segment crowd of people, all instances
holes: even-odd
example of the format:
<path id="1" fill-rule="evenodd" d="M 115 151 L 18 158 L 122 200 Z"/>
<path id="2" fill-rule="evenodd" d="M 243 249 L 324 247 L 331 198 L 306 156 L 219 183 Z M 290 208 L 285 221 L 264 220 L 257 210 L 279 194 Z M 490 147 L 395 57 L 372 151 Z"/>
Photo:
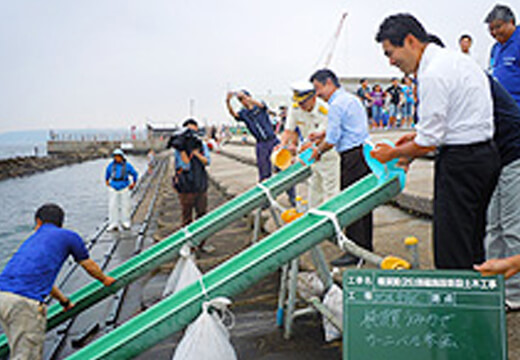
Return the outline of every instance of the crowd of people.
<path id="1" fill-rule="evenodd" d="M 417 101 L 417 96 L 416 85 L 410 76 L 405 76 L 400 80 L 395 77 L 391 79 L 391 85 L 384 89 L 381 85 L 376 82 L 371 88 L 366 78 L 360 79 L 360 85 L 356 92 L 356 94 L 362 102 L 366 110 L 370 128 L 377 129 L 413 128 L 415 122 L 414 118 Z"/>

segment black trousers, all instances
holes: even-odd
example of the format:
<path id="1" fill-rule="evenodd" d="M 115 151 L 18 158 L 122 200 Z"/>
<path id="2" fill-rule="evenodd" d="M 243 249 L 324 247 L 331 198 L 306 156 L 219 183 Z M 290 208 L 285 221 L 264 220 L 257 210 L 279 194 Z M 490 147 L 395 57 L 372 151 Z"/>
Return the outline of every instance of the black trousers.
<path id="1" fill-rule="evenodd" d="M 472 269 L 473 265 L 485 261 L 484 244 L 487 206 L 498 179 L 500 169 L 498 152 L 493 142 L 490 141 L 467 145 L 442 146 L 435 160 L 433 237 L 435 265 L 440 269 Z"/>
<path id="2" fill-rule="evenodd" d="M 341 163 L 341 180 L 340 184 L 341 190 L 345 189 L 371 172 L 366 162 L 362 153 L 362 146 L 357 147 L 340 153 Z M 362 247 L 368 250 L 373 250 L 372 238 L 373 232 L 373 225 L 372 212 L 369 213 L 346 228 L 346 233 L 347 237 Z"/>

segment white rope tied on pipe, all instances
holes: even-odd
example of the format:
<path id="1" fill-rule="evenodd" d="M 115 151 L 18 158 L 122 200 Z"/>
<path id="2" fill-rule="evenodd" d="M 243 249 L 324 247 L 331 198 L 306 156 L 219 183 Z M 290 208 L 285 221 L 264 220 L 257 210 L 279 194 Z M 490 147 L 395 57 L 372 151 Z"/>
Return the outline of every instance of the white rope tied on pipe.
<path id="1" fill-rule="evenodd" d="M 198 282 L 199 280 L 199 284 L 200 282 L 202 292 L 205 298 L 210 299 L 208 295 L 207 290 L 203 281 L 203 276 L 200 276 Z"/>
<path id="2" fill-rule="evenodd" d="M 193 242 L 193 234 L 188 230 L 187 226 L 186 226 L 181 229 L 184 233 L 186 238 L 189 238 L 189 244 L 186 244 L 186 245 L 195 247 L 199 246 Z"/>
<path id="3" fill-rule="evenodd" d="M 328 211 L 316 209 L 314 208 L 307 211 L 311 214 L 325 217 L 330 220 L 333 224 L 336 234 L 338 245 L 341 249 L 350 253 L 373 264 L 380 266 L 381 262 L 384 261 L 382 257 L 367 250 L 361 247 L 347 237 L 343 232 L 340 225 L 335 213 Z"/>
<path id="4" fill-rule="evenodd" d="M 333 224 L 335 231 L 338 244 L 338 245 L 341 249 L 345 250 L 345 243 L 346 241 L 350 241 L 345 235 L 342 230 L 336 215 L 335 213 L 328 211 L 313 208 L 308 210 L 308 213 L 328 218 Z"/>
<path id="5" fill-rule="evenodd" d="M 268 199 L 270 206 L 276 208 L 282 212 L 286 211 L 287 209 L 280 205 L 273 197 L 269 189 L 266 187 L 261 183 L 257 183 L 257 187 L 261 189 L 264 193 Z"/>

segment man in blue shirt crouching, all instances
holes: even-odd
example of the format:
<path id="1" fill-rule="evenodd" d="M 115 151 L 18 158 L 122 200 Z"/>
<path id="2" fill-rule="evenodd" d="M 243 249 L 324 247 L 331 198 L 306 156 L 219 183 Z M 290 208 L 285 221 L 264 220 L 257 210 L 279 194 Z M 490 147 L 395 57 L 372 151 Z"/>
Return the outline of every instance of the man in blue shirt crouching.
<path id="1" fill-rule="evenodd" d="M 63 223 L 64 211 L 56 204 L 45 204 L 38 209 L 35 215 L 36 226 L 35 231 L 20 247 L 10 260 L 0 275 L 0 324 L 7 337 L 11 353 L 11 359 L 42 359 L 46 327 L 46 307 L 44 300 L 49 295 L 59 301 L 66 312 L 74 306 L 67 297 L 53 284 L 63 264 L 70 254 L 85 269 L 90 276 L 100 281 L 106 286 L 110 286 L 116 279 L 105 275 L 98 265 L 91 259 L 81 237 L 75 232 L 61 228 Z"/>

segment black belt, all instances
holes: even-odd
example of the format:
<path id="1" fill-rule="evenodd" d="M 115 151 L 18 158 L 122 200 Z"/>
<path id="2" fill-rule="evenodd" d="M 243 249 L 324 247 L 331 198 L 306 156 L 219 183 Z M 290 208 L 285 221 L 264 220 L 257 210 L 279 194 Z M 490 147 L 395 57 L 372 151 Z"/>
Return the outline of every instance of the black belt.
<path id="1" fill-rule="evenodd" d="M 362 145 L 361 144 L 359 145 L 354 147 L 347 150 L 341 152 L 340 154 L 347 154 L 354 151 L 358 150 L 358 151 L 362 149 Z"/>
<path id="2" fill-rule="evenodd" d="M 441 151 L 452 149 L 473 149 L 481 147 L 491 146 L 494 142 L 490 139 L 485 141 L 467 144 L 462 144 L 444 145 L 439 148 L 440 152 Z"/>

